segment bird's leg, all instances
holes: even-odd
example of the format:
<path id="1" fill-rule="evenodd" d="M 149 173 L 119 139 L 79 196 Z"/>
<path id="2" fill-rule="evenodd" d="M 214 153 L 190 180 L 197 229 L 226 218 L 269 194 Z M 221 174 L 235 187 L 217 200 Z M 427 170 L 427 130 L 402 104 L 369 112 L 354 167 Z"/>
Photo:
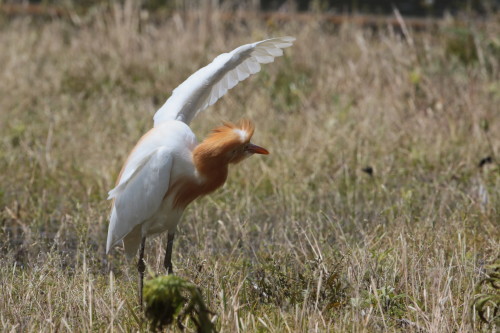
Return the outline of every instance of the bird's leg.
<path id="1" fill-rule="evenodd" d="M 171 260 L 172 250 L 175 233 L 169 231 L 168 234 L 168 238 L 166 252 L 164 262 L 164 266 L 167 271 L 167 274 L 173 274 L 173 268 Z"/>
<path id="2" fill-rule="evenodd" d="M 141 243 L 139 253 L 139 259 L 137 265 L 138 270 L 139 274 L 139 298 L 141 310 L 143 309 L 143 282 L 145 269 L 146 267 L 144 259 L 145 238 L 144 236 L 141 241 Z"/>

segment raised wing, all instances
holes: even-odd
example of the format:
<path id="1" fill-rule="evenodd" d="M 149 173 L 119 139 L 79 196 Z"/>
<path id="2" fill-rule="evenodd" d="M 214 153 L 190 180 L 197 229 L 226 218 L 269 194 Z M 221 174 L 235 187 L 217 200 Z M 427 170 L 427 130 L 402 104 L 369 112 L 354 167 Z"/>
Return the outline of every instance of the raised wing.
<path id="1" fill-rule="evenodd" d="M 119 185 L 109 192 L 109 199 L 114 199 L 108 232 L 106 251 L 107 252 L 137 226 L 154 214 L 160 206 L 163 199 L 169 187 L 170 177 L 164 175 L 169 175 L 172 167 L 172 155 L 170 149 L 163 147 L 159 147 L 138 162 L 136 166 L 127 174 L 123 175 Z"/>
<path id="2" fill-rule="evenodd" d="M 174 90 L 171 96 L 161 108 L 154 114 L 154 123 L 155 127 L 161 123 L 170 120 L 178 120 L 189 124 L 198 113 L 214 103 L 230 89 L 253 74 L 261 70 L 260 64 L 273 62 L 275 57 L 283 55 L 283 49 L 292 45 L 295 37 L 279 37 L 241 46 L 229 53 L 225 53 L 218 56 L 208 65 L 202 68 L 193 74 Z"/>

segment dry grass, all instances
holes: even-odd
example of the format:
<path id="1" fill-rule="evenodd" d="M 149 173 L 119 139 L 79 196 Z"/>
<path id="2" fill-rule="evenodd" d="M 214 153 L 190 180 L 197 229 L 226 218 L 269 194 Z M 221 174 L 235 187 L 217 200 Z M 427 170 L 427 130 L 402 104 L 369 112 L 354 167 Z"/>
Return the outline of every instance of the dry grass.
<path id="1" fill-rule="evenodd" d="M 500 176 L 497 162 L 500 148 L 499 23 L 494 20 L 456 30 L 451 22 L 434 32 L 410 32 L 406 37 L 389 29 L 370 31 L 347 25 L 335 28 L 317 23 L 281 26 L 249 20 L 244 25 L 217 21 L 217 13 L 185 21 L 179 16 L 157 24 L 139 20 L 135 9 L 115 8 L 77 26 L 64 21 L 33 22 L 26 18 L 0 21 L 0 234 L 0 326 L 2 331 L 133 331 L 146 328 L 137 305 L 135 264 L 126 262 L 120 249 L 108 257 L 104 253 L 109 202 L 104 201 L 130 148 L 152 124 L 152 115 L 180 82 L 219 53 L 268 36 L 295 35 L 298 41 L 278 62 L 241 84 L 192 123 L 200 139 L 223 120 L 236 121 L 245 115 L 256 122 L 255 142 L 271 150 L 269 157 L 255 157 L 232 169 L 226 187 L 192 205 L 185 214 L 174 249 L 174 264 L 179 275 L 199 286 L 221 332 L 391 331 L 446 332 L 495 331 L 494 326 L 482 324 L 470 308 L 476 283 L 485 277 L 485 266 L 499 259 Z M 154 238 L 147 243 L 147 262 L 154 271 L 162 273 L 163 240 Z M 494 162 L 478 168 L 479 159 L 492 155 Z M 372 166 L 372 177 L 361 169 Z"/>

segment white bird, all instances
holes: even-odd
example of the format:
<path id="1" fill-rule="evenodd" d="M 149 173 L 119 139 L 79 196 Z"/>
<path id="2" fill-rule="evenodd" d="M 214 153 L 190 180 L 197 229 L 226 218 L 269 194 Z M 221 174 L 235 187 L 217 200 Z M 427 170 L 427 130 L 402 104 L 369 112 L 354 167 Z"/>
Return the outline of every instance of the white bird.
<path id="1" fill-rule="evenodd" d="M 253 74 L 259 72 L 262 64 L 273 62 L 275 57 L 283 55 L 283 48 L 291 46 L 295 38 L 291 37 L 282 37 L 269 39 L 241 46 L 230 52 L 219 55 L 208 65 L 195 72 L 173 91 L 172 95 L 154 116 L 154 127 L 141 138 L 129 155 L 119 175 L 116 186 L 109 193 L 108 199 L 113 199 L 107 240 L 106 253 L 122 241 L 128 258 L 134 256 L 140 246 L 138 266 L 140 303 L 142 307 L 142 287 L 145 268 L 144 249 L 146 237 L 168 231 L 168 238 L 164 264 L 168 274 L 173 272 L 171 258 L 173 241 L 177 226 L 187 205 L 200 196 L 210 193 L 224 184 L 228 173 L 228 164 L 237 163 L 254 154 L 268 154 L 268 150 L 250 143 L 254 130 L 253 124 L 248 120 L 243 120 L 237 125 L 227 123 L 217 128 L 199 145 L 189 125 L 198 113 L 214 103 L 238 83 Z"/>

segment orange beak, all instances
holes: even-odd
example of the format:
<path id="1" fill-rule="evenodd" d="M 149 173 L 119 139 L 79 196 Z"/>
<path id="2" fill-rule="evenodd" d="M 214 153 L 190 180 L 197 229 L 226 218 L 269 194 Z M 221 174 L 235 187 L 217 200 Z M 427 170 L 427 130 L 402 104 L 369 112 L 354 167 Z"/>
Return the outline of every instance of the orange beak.
<path id="1" fill-rule="evenodd" d="M 255 145 L 251 143 L 250 142 L 247 146 L 246 150 L 251 153 L 254 154 L 261 154 L 268 155 L 269 153 L 265 148 Z"/>

